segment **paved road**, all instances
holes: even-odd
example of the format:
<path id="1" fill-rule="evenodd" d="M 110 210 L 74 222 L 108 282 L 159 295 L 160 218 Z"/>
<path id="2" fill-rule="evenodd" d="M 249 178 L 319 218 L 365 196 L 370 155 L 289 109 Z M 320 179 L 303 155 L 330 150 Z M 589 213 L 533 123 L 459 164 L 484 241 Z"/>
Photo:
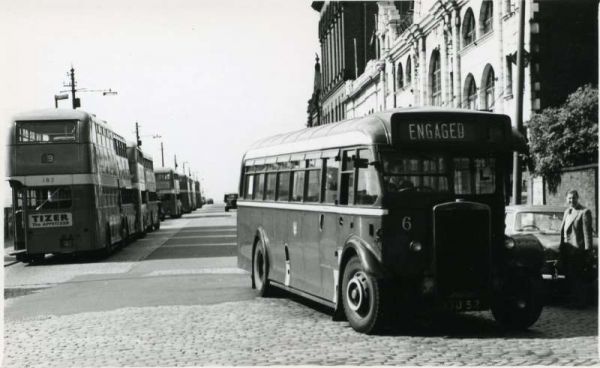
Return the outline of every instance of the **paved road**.
<path id="1" fill-rule="evenodd" d="M 167 220 L 160 231 L 132 244 L 105 260 L 85 263 L 50 260 L 39 266 L 14 265 L 5 268 L 7 292 L 10 296 L 5 307 L 5 345 L 3 367 L 41 366 L 47 367 L 261 365 L 598 365 L 598 314 L 596 309 L 572 310 L 559 305 L 549 306 L 532 330 L 522 333 L 505 333 L 498 329 L 489 313 L 475 313 L 422 322 L 412 328 L 398 328 L 383 336 L 367 336 L 354 332 L 346 322 L 333 322 L 328 311 L 302 299 L 289 297 L 257 298 L 249 286 L 249 274 L 237 269 L 233 252 L 235 213 L 221 213 L 222 208 L 213 206 L 175 220 Z"/>

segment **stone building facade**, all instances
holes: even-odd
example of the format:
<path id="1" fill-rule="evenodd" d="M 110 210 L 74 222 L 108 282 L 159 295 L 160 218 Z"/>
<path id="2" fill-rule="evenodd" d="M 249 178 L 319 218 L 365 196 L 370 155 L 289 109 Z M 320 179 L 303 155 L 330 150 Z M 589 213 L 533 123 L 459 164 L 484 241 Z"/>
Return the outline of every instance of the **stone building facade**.
<path id="1" fill-rule="evenodd" d="M 374 30 L 359 22 L 350 22 L 348 18 L 357 14 L 348 12 L 347 8 L 360 8 L 364 2 L 313 2 L 313 8 L 320 12 L 319 32 L 321 44 L 321 52 L 331 56 L 323 58 L 320 66 L 322 90 L 318 100 L 309 100 L 309 116 L 320 115 L 320 119 L 309 119 L 308 127 L 365 115 L 393 108 L 428 105 L 492 111 L 509 115 L 515 122 L 516 100 L 516 58 L 520 0 L 416 0 L 366 2 L 371 6 L 358 16 L 365 18 L 374 17 Z M 524 76 L 523 121 L 527 122 L 532 114 L 546 107 L 559 105 L 572 92 L 585 83 L 597 84 L 598 70 L 597 1 L 587 0 L 572 1 L 538 0 L 527 0 L 525 7 L 524 47 L 526 54 Z M 352 69 L 355 36 L 348 36 L 352 25 L 359 28 L 351 31 L 363 35 L 363 47 L 374 47 L 361 61 L 361 67 Z M 341 52 L 331 54 L 326 35 L 336 31 L 336 19 L 342 19 L 345 26 L 340 29 L 342 39 L 352 42 L 341 43 Z M 323 71 L 331 69 L 331 62 L 346 68 L 334 83 L 334 88 L 327 88 L 330 82 Z M 336 56 L 342 55 L 341 65 Z M 534 192 L 530 181 L 529 191 Z M 530 201 L 537 201 L 528 195 Z"/>

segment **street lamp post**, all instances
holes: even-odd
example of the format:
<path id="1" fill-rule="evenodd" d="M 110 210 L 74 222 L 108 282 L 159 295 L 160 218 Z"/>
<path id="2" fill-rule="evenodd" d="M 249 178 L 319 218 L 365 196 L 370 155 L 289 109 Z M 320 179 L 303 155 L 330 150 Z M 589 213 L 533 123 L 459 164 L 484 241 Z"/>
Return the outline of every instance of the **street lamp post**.
<path id="1" fill-rule="evenodd" d="M 61 93 L 63 94 L 54 95 L 55 107 L 56 108 L 58 108 L 58 100 L 63 100 L 68 99 L 69 95 L 66 93 Z"/>
<path id="2" fill-rule="evenodd" d="M 76 87 L 77 83 L 75 79 L 75 71 L 72 65 L 69 73 L 67 74 L 70 79 L 70 83 L 63 83 L 63 87 L 69 87 L 71 88 L 68 90 L 59 91 L 62 93 L 65 92 L 70 92 L 72 97 L 72 105 L 73 109 L 81 107 L 81 103 L 80 98 L 76 98 L 76 92 L 99 92 L 103 94 L 103 96 L 114 95 L 118 94 L 118 92 L 111 89 L 105 90 L 107 89 L 101 90 L 89 90 L 85 88 L 77 89 Z M 55 101 L 55 105 L 57 108 L 57 104 Z"/>

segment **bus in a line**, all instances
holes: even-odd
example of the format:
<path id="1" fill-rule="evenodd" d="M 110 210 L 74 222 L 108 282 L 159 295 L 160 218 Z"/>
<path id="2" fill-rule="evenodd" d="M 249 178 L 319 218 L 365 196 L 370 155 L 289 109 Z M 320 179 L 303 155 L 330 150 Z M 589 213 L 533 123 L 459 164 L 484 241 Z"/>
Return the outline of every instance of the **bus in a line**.
<path id="1" fill-rule="evenodd" d="M 182 207 L 180 197 L 179 176 L 177 172 L 172 168 L 161 167 L 156 169 L 155 171 L 156 186 L 158 195 L 161 205 L 161 216 L 163 219 L 167 216 L 174 218 L 178 218 L 182 216 Z"/>
<path id="2" fill-rule="evenodd" d="M 17 260 L 27 262 L 42 260 L 48 252 L 56 254 L 95 251 L 111 252 L 119 243 L 127 240 L 135 224 L 135 209 L 129 192 L 132 188 L 125 141 L 107 123 L 84 111 L 74 110 L 50 109 L 19 114 L 13 120 L 10 128 L 8 151 L 8 178 L 12 189 L 15 230 L 15 252 Z"/>
<path id="3" fill-rule="evenodd" d="M 144 166 L 144 172 L 146 187 L 145 199 L 147 206 L 147 210 L 149 218 L 147 222 L 148 226 L 148 231 L 160 230 L 160 222 L 159 203 L 160 203 L 157 192 L 156 180 L 154 170 L 153 157 L 142 151 Z"/>
<path id="4" fill-rule="evenodd" d="M 192 206 L 190 194 L 190 190 L 188 176 L 184 173 L 179 173 L 179 189 L 180 187 L 179 197 L 181 204 L 182 212 L 186 214 L 192 212 Z"/>
<path id="5" fill-rule="evenodd" d="M 332 307 L 336 317 L 346 318 L 356 331 L 371 333 L 384 329 L 389 321 L 401 319 L 418 311 L 437 310 L 466 311 L 491 309 L 497 322 L 509 328 L 524 329 L 535 323 L 542 311 L 541 278 L 542 250 L 537 242 L 518 242 L 504 235 L 504 210 L 510 189 L 510 177 L 513 151 L 525 148 L 524 138 L 512 130 L 510 119 L 504 115 L 466 110 L 434 108 L 408 108 L 373 114 L 362 118 L 305 129 L 264 139 L 254 144 L 244 155 L 240 179 L 237 221 L 238 266 L 251 272 L 251 284 L 262 295 L 268 295 L 274 286 Z"/>
<path id="6" fill-rule="evenodd" d="M 159 228 L 160 219 L 158 211 L 158 202 L 156 194 L 156 187 L 153 169 L 153 162 L 152 157 L 142 151 L 140 147 L 134 142 L 129 142 L 127 146 L 127 152 L 130 171 L 132 176 L 133 194 L 136 211 L 136 217 L 135 234 L 142 237 L 147 233 Z M 150 201 L 150 192 L 154 193 L 154 199 Z"/>
<path id="7" fill-rule="evenodd" d="M 200 182 L 196 180 L 194 180 L 194 190 L 196 198 L 197 208 L 202 208 L 202 207 L 204 204 L 204 200 L 202 199 L 202 195 L 201 191 Z"/>

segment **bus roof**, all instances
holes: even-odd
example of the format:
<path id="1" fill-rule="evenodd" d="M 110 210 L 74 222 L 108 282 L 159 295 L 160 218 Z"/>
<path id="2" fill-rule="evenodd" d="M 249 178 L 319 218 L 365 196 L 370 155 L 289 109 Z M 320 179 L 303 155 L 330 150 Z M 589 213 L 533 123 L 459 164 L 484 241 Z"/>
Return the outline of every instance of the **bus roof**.
<path id="1" fill-rule="evenodd" d="M 17 114 L 13 117 L 13 121 L 29 121 L 58 120 L 85 120 L 95 116 L 82 110 L 64 109 L 40 109 L 38 110 L 34 110 Z"/>
<path id="2" fill-rule="evenodd" d="M 119 140 L 124 142 L 125 140 L 120 134 L 116 133 L 108 123 L 104 120 L 97 118 L 96 115 L 82 110 L 64 109 L 58 109 L 40 109 L 19 113 L 13 116 L 12 121 L 32 121 L 39 122 L 59 120 L 74 120 L 85 121 L 92 120 L 110 130 Z"/>
<path id="3" fill-rule="evenodd" d="M 507 116 L 488 112 L 453 108 L 431 107 L 416 107 L 396 109 L 372 114 L 367 116 L 334 123 L 327 124 L 273 136 L 255 142 L 246 152 L 245 159 L 250 159 L 275 155 L 357 145 L 391 144 L 391 123 L 392 115 L 408 113 L 443 113 L 460 115 L 483 116 Z M 512 138 L 513 144 L 520 149 L 526 146 L 525 139 L 515 131 Z"/>
<path id="4" fill-rule="evenodd" d="M 174 172 L 174 169 L 169 167 L 158 167 L 160 168 L 155 168 L 154 171 L 156 173 L 165 173 Z"/>

